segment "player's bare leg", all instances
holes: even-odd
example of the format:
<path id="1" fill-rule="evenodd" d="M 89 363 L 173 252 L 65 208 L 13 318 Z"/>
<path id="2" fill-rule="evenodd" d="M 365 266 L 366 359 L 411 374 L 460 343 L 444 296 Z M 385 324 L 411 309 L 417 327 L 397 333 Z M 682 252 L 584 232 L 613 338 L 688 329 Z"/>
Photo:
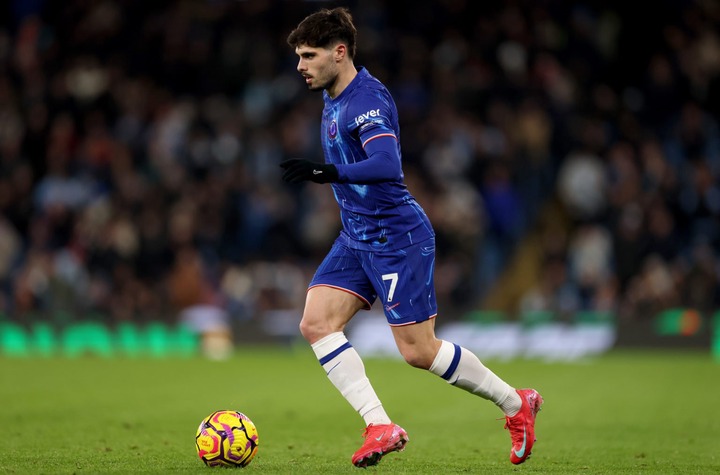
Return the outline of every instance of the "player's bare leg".
<path id="1" fill-rule="evenodd" d="M 403 450 L 408 439 L 407 434 L 401 427 L 391 422 L 366 375 L 364 365 L 360 357 L 344 335 L 343 330 L 352 317 L 368 304 L 355 295 L 332 287 L 318 286 L 308 290 L 305 308 L 300 326 L 301 333 L 311 345 L 315 354 L 330 380 L 343 396 L 363 418 L 367 426 L 363 435 L 365 441 L 362 447 L 352 457 L 353 464 L 359 467 L 364 467 L 377 464 L 386 453 Z"/>
<path id="2" fill-rule="evenodd" d="M 483 365 L 477 357 L 468 350 L 452 343 L 437 339 L 434 332 L 434 318 L 427 321 L 411 325 L 391 327 L 396 343 L 405 360 L 412 366 L 431 371 L 451 384 L 495 403 L 506 414 L 506 428 L 510 431 L 512 443 L 510 461 L 515 464 L 523 463 L 529 455 L 535 440 L 534 431 L 535 417 L 542 403 L 542 398 L 535 390 L 529 389 L 517 391 Z"/>
<path id="3" fill-rule="evenodd" d="M 366 303 L 355 295 L 340 289 L 320 285 L 309 289 L 306 296 L 305 306 L 302 319 L 300 323 L 300 331 L 304 338 L 312 345 L 332 333 L 342 332 L 347 324 L 357 312 L 365 307 Z"/>

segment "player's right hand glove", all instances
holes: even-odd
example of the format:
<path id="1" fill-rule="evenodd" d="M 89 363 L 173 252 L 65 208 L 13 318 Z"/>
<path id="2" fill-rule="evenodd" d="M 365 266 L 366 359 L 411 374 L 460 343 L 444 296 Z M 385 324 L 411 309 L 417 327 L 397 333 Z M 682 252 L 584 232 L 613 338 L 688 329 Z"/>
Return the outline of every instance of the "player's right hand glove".
<path id="1" fill-rule="evenodd" d="M 303 159 L 292 158 L 280 163 L 280 167 L 284 169 L 282 179 L 287 182 L 295 184 L 304 181 L 312 181 L 316 183 L 328 183 L 338 181 L 338 172 L 336 167 L 331 164 L 322 164 Z"/>

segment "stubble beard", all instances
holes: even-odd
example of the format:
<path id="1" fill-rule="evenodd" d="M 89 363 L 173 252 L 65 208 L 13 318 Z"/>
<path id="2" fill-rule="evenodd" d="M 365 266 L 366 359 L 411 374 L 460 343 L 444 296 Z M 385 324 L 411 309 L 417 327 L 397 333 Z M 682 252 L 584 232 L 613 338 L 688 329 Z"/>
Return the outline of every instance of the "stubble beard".
<path id="1" fill-rule="evenodd" d="M 318 91 L 318 92 L 332 88 L 337 80 L 338 76 L 337 74 L 333 76 L 328 78 L 324 81 L 322 83 L 318 82 L 307 86 L 310 91 Z"/>

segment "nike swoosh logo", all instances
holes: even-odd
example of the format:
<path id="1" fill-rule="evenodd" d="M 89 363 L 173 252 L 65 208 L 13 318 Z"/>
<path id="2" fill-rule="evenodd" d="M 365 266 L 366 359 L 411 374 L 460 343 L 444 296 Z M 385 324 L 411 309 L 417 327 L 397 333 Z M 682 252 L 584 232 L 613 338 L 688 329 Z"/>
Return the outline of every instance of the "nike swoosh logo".
<path id="1" fill-rule="evenodd" d="M 386 434 L 385 433 L 384 431 L 381 435 L 375 438 L 376 441 L 381 441 L 382 437 Z"/>
<path id="2" fill-rule="evenodd" d="M 338 362 L 328 370 L 326 371 L 326 375 L 329 375 L 331 371 L 335 369 L 341 362 Z"/>
<path id="3" fill-rule="evenodd" d="M 527 439 L 526 428 L 524 427 L 523 439 L 523 443 L 520 450 L 518 451 L 513 450 L 514 453 L 516 457 L 521 458 L 524 456 L 526 448 L 526 443 Z"/>
<path id="4" fill-rule="evenodd" d="M 320 170 L 315 170 L 314 168 L 313 173 L 313 175 L 323 174 L 321 173 L 324 173 Z"/>

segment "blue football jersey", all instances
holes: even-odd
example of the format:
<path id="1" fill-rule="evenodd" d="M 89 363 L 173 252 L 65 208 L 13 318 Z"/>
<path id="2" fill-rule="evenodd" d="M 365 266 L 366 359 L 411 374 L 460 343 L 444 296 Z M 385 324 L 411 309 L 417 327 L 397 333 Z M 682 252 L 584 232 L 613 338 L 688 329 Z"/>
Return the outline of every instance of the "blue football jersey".
<path id="1" fill-rule="evenodd" d="M 398 159 L 401 160 L 400 145 L 400 133 L 396 106 L 387 88 L 364 68 L 360 68 L 355 78 L 337 97 L 331 98 L 325 91 L 321 130 L 321 137 L 326 163 L 339 164 L 348 182 L 332 183 L 333 192 L 340 209 L 343 228 L 340 236 L 350 248 L 365 250 L 382 249 L 387 250 L 400 249 L 435 236 L 431 224 L 424 211 L 407 189 L 401 171 L 397 180 L 374 183 L 353 183 L 351 165 L 369 159 L 363 147 L 370 141 L 380 137 L 391 137 L 395 139 Z"/>

